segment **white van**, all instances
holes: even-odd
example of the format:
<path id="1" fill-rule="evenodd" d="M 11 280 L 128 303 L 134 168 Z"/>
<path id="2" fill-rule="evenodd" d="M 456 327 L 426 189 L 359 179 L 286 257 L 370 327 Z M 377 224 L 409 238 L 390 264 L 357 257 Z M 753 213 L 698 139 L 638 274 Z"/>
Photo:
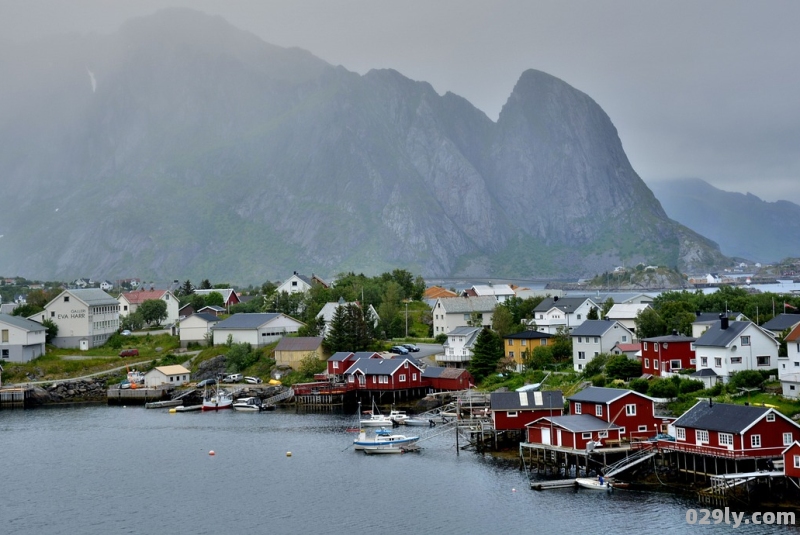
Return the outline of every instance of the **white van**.
<path id="1" fill-rule="evenodd" d="M 234 383 L 242 381 L 244 375 L 237 373 L 235 374 L 230 374 L 224 377 L 222 381 L 226 383 Z"/>

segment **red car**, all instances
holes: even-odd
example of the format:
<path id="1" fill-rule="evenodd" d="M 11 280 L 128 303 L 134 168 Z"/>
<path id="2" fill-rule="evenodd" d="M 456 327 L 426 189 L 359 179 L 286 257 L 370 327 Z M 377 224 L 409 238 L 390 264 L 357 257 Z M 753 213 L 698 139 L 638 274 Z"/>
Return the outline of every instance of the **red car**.
<path id="1" fill-rule="evenodd" d="M 133 348 L 135 349 L 127 349 L 123 350 L 119 353 L 119 357 L 138 356 L 139 354 L 138 349 Z"/>

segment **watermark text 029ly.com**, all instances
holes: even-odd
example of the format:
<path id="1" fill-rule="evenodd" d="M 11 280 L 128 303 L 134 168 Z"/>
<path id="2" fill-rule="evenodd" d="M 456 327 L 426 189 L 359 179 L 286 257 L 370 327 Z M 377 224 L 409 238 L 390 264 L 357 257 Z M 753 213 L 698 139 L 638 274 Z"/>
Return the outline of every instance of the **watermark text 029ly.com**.
<path id="1" fill-rule="evenodd" d="M 750 513 L 731 511 L 728 506 L 723 509 L 687 509 L 685 517 L 687 524 L 694 525 L 727 524 L 737 528 L 742 525 L 754 524 L 777 525 L 795 525 L 795 512 L 756 512 Z"/>

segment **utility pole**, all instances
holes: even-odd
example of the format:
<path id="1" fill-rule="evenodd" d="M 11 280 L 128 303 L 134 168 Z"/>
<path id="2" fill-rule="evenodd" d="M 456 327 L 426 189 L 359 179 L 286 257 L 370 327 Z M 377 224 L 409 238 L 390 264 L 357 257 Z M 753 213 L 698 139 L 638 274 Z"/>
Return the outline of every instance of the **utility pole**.
<path id="1" fill-rule="evenodd" d="M 405 337 L 408 338 L 408 303 L 406 300 L 405 305 Z"/>

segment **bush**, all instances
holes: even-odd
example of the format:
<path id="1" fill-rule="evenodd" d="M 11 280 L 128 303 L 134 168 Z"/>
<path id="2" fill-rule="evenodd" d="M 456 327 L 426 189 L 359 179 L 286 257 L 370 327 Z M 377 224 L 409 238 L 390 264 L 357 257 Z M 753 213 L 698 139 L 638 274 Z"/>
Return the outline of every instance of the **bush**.
<path id="1" fill-rule="evenodd" d="M 729 381 L 730 386 L 736 389 L 743 388 L 757 388 L 764 382 L 764 378 L 760 372 L 755 370 L 742 370 L 732 375 Z"/>
<path id="2" fill-rule="evenodd" d="M 447 336 L 445 333 L 441 333 L 435 337 L 435 342 L 438 344 L 444 344 L 447 340 Z"/>
<path id="3" fill-rule="evenodd" d="M 604 387 L 606 384 L 606 378 L 603 374 L 599 374 L 592 377 L 591 381 L 593 386 L 598 387 Z"/>
<path id="4" fill-rule="evenodd" d="M 608 354 L 601 353 L 589 361 L 585 366 L 583 372 L 584 377 L 592 377 L 601 373 L 608 358 Z"/>
<path id="5" fill-rule="evenodd" d="M 672 381 L 659 379 L 653 381 L 648 389 L 648 395 L 652 397 L 661 398 L 675 398 L 678 393 L 678 388 Z"/>
<path id="6" fill-rule="evenodd" d="M 609 357 L 605 365 L 605 373 L 608 378 L 613 379 L 619 379 L 626 380 L 632 377 L 638 377 L 642 375 L 641 363 L 630 359 L 625 355 L 614 355 Z"/>
<path id="7" fill-rule="evenodd" d="M 679 386 L 679 390 L 681 394 L 686 394 L 696 392 L 704 389 L 704 382 L 697 380 L 692 380 L 682 379 Z"/>
<path id="8" fill-rule="evenodd" d="M 639 393 L 643 394 L 647 394 L 650 384 L 649 380 L 642 378 L 638 378 L 630 381 L 628 385 L 631 389 Z"/>

